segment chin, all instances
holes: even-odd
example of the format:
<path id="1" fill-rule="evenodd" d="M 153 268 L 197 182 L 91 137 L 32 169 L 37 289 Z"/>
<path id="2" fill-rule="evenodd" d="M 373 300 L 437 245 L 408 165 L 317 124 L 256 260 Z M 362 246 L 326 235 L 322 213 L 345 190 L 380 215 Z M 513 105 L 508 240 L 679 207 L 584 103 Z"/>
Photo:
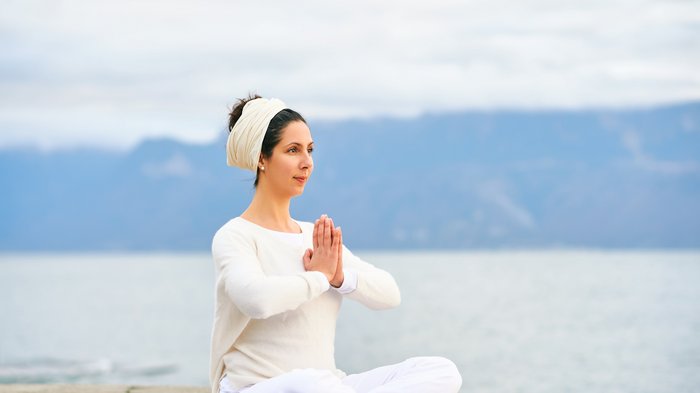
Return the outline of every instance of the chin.
<path id="1" fill-rule="evenodd" d="M 299 187 L 291 191 L 291 197 L 294 197 L 302 195 L 304 191 L 304 187 Z"/>

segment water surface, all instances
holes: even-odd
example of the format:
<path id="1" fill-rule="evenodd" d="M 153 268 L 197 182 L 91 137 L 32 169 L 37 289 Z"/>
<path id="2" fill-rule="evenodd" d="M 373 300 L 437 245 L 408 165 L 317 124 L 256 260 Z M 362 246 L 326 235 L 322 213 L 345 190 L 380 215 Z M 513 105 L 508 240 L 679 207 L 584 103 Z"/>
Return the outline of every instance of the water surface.
<path id="1" fill-rule="evenodd" d="M 700 251 L 564 251 L 405 253 L 357 253 L 366 260 L 393 273 L 402 291 L 402 304 L 398 309 L 376 312 L 347 300 L 344 304 L 337 331 L 336 352 L 338 366 L 350 373 L 420 355 L 447 356 L 457 364 L 464 378 L 463 392 L 694 392 L 700 389 Z M 213 303 L 213 264 L 208 254 L 2 254 L 0 258 L 0 383 L 23 382 L 61 382 L 207 385 L 209 340 Z"/>

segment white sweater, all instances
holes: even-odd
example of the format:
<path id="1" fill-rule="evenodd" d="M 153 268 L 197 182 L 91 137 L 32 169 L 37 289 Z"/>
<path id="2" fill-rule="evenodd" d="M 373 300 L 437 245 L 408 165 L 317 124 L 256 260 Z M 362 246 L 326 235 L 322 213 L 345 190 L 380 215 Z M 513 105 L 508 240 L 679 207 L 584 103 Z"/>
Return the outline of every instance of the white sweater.
<path id="1" fill-rule="evenodd" d="M 343 247 L 343 265 L 357 274 L 356 290 L 344 295 L 329 289 L 329 283 L 323 273 L 303 270 L 303 255 L 306 248 L 312 248 L 313 223 L 298 222 L 304 235 L 304 244 L 296 245 L 281 239 L 278 233 L 238 217 L 224 224 L 215 234 L 212 245 L 216 276 L 215 310 L 211 341 L 210 380 L 213 393 L 218 393 L 219 380 L 225 371 L 231 385 L 238 388 L 252 384 L 298 368 L 316 368 L 332 370 L 341 377 L 346 374 L 336 369 L 334 357 L 334 344 L 336 320 L 343 295 L 356 300 L 373 309 L 395 308 L 400 302 L 400 293 L 395 281 L 390 274 L 363 261 Z"/>

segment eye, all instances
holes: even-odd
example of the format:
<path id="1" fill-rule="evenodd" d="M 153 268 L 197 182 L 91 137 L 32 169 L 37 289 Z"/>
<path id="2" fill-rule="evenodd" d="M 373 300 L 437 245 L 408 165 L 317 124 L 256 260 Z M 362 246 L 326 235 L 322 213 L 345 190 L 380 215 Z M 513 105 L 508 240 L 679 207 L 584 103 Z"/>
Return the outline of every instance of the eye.
<path id="1" fill-rule="evenodd" d="M 310 154 L 315 150 L 313 149 L 315 148 L 311 147 L 307 149 L 308 153 Z"/>
<path id="2" fill-rule="evenodd" d="M 297 152 L 297 148 L 295 147 L 290 147 L 287 152 L 293 153 Z"/>

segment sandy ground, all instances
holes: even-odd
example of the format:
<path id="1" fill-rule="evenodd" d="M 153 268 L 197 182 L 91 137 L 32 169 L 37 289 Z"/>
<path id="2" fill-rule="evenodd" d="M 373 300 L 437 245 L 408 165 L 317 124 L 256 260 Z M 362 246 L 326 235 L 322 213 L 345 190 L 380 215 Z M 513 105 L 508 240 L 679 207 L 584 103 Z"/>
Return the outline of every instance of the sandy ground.
<path id="1" fill-rule="evenodd" d="M 144 386 L 122 385 L 99 385 L 77 384 L 61 384 L 31 385 L 9 384 L 7 385 L 0 385 L 0 393 L 206 393 L 210 392 L 209 387 L 173 386 Z"/>

